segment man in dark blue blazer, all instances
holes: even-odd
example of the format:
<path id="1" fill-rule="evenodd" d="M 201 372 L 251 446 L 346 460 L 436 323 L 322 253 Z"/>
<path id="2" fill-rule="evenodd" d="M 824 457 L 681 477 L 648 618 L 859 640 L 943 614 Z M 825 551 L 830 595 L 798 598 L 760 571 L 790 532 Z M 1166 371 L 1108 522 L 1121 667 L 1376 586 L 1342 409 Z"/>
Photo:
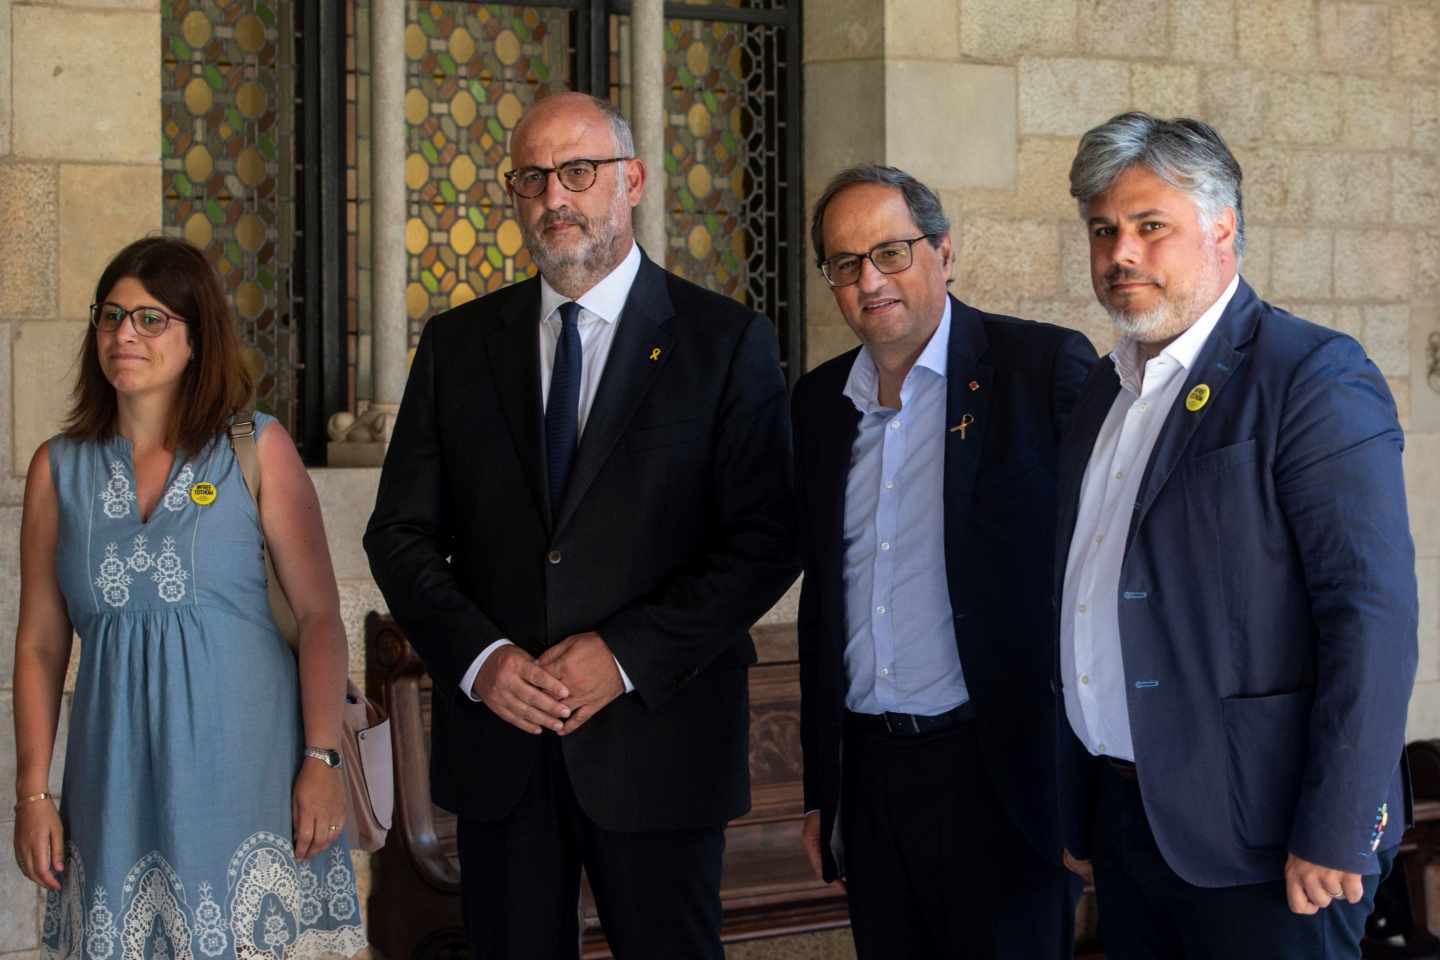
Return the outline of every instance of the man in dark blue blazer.
<path id="1" fill-rule="evenodd" d="M 859 958 L 1071 957 L 1077 883 L 1060 866 L 1049 603 L 1058 445 L 1073 404 L 1096 354 L 1084 336 L 1061 328 L 983 313 L 946 294 L 953 254 L 948 221 L 935 194 L 902 170 L 868 165 L 839 173 L 816 204 L 812 230 L 818 263 L 861 347 L 818 367 L 798 382 L 793 399 L 805 571 L 799 615 L 807 853 L 818 876 L 845 881 Z"/>
<path id="2" fill-rule="evenodd" d="M 1403 438 L 1386 381 L 1354 340 L 1263 303 L 1238 275 L 1244 244 L 1240 167 L 1217 133 L 1202 122 L 1127 113 L 1085 134 L 1071 170 L 1071 189 L 1089 229 L 1093 288 L 1121 332 L 1117 348 L 1091 374 L 1061 456 L 1056 574 L 1059 641 L 1057 668 L 1071 739 L 1061 754 L 1066 846 L 1075 856 L 1092 859 L 1107 958 L 1356 957 L 1376 887 L 1410 818 L 1408 781 L 1402 759 L 1407 705 L 1417 661 L 1417 593 L 1401 463 Z"/>

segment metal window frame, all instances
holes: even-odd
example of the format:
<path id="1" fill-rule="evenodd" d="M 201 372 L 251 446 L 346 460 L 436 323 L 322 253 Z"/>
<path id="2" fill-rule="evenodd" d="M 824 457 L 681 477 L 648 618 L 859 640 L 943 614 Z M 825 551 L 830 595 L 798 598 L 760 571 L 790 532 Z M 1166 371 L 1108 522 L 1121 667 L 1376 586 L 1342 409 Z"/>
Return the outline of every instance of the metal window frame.
<path id="1" fill-rule="evenodd" d="M 336 103 L 344 104 L 345 74 L 343 55 L 345 39 L 344 12 L 340 4 L 323 3 L 294 5 L 295 81 L 294 134 L 296 239 L 291 310 L 301 318 L 300 354 L 296 362 L 299 434 L 296 440 L 302 457 L 308 465 L 324 465 L 328 436 L 325 428 L 330 414 L 347 409 L 347 329 L 345 321 L 345 143 L 344 110 L 333 109 Z"/>

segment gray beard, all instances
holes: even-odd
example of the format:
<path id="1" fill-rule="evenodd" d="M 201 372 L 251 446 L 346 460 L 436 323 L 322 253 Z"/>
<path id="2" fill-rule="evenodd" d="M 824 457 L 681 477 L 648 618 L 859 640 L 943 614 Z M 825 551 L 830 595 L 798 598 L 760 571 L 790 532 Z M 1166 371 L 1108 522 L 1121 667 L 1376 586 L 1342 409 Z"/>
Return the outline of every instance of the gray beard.
<path id="1" fill-rule="evenodd" d="M 1163 302 L 1150 310 L 1136 313 L 1120 309 L 1106 308 L 1118 332 L 1123 336 L 1139 342 L 1151 342 L 1164 338 L 1164 332 L 1172 318 L 1169 302 Z"/>
<path id="2" fill-rule="evenodd" d="M 624 202 L 624 180 L 618 182 L 611 206 L 603 223 L 589 218 L 584 224 L 582 241 L 570 253 L 560 253 L 549 248 L 543 238 L 543 230 L 533 235 L 522 225 L 522 238 L 540 272 L 556 291 L 576 296 L 588 289 L 611 272 L 629 250 L 620 250 L 622 237 L 621 219 L 629 212 Z"/>

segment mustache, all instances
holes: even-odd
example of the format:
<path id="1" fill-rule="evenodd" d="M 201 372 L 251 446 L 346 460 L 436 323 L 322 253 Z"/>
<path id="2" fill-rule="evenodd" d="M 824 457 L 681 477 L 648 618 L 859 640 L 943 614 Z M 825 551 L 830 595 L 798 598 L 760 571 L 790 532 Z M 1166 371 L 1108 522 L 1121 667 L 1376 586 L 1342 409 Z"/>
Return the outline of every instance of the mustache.
<path id="1" fill-rule="evenodd" d="M 1116 265 L 1111 267 L 1104 276 L 1104 282 L 1107 287 L 1112 287 L 1119 283 L 1134 282 L 1143 282 L 1152 284 L 1164 288 L 1164 283 L 1158 278 L 1145 275 L 1131 268 Z"/>
<path id="2" fill-rule="evenodd" d="M 560 223 L 571 224 L 588 231 L 589 219 L 565 207 L 556 209 L 547 211 L 542 215 L 539 226 L 542 231 Z"/>

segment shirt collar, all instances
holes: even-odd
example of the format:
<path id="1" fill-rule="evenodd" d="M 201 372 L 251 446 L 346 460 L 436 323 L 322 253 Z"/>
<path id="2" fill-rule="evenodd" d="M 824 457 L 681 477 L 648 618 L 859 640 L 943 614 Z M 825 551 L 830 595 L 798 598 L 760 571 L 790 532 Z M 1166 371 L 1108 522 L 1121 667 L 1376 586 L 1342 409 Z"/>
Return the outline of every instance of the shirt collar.
<path id="1" fill-rule="evenodd" d="M 605 277 L 579 297 L 576 302 L 588 313 L 607 323 L 615 323 L 619 318 L 641 265 L 641 254 L 637 244 L 632 243 L 629 253 L 621 263 Z M 544 322 L 554 315 L 560 306 L 572 299 L 554 290 L 542 274 L 540 278 L 541 284 L 540 321 Z"/>
<path id="2" fill-rule="evenodd" d="M 867 346 L 862 346 L 853 363 L 842 394 L 851 401 L 862 414 L 870 412 L 878 406 L 878 370 Z M 945 298 L 941 320 L 915 363 L 915 367 L 922 367 L 931 371 L 943 379 L 947 375 L 949 335 L 951 320 L 951 302 L 948 294 Z"/>
<path id="3" fill-rule="evenodd" d="M 1190 369 L 1219 321 L 1238 288 L 1239 276 L 1237 272 L 1220 296 L 1188 329 L 1168 345 L 1159 355 L 1170 359 L 1186 370 Z M 1125 336 L 1120 339 L 1111 355 L 1121 385 L 1132 393 L 1139 394 L 1143 383 L 1145 363 L 1140 360 L 1138 340 Z"/>

